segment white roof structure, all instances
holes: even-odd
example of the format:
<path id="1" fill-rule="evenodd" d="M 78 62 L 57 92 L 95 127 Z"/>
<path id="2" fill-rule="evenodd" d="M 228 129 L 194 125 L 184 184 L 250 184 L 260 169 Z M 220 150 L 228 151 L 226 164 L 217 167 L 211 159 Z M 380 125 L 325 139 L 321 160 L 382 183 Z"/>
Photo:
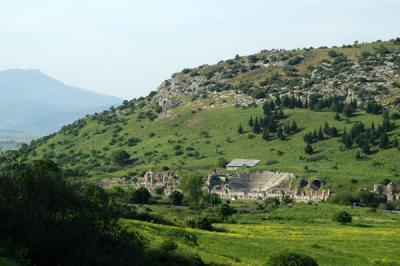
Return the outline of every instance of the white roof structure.
<path id="1" fill-rule="evenodd" d="M 242 159 L 233 159 L 228 165 L 227 163 L 227 167 L 241 167 L 245 166 L 252 167 L 257 165 L 260 161 L 260 160 Z"/>

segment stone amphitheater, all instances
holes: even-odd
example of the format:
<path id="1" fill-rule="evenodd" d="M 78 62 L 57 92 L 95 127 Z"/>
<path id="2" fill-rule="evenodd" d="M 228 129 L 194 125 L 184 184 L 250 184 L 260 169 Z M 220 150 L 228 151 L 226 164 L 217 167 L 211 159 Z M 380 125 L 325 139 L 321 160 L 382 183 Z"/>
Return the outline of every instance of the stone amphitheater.
<path id="1" fill-rule="evenodd" d="M 291 173 L 267 172 L 256 172 L 254 173 L 242 173 L 228 174 L 228 175 L 213 173 L 208 176 L 206 184 L 208 192 L 219 194 L 222 198 L 239 199 L 262 199 L 272 197 L 281 198 L 286 196 L 291 198 L 296 201 L 301 201 L 305 202 L 312 201 L 322 201 L 328 199 L 330 194 L 329 190 L 324 189 L 323 184 L 320 180 L 316 179 L 307 181 L 306 179 L 296 185 L 297 177 Z"/>

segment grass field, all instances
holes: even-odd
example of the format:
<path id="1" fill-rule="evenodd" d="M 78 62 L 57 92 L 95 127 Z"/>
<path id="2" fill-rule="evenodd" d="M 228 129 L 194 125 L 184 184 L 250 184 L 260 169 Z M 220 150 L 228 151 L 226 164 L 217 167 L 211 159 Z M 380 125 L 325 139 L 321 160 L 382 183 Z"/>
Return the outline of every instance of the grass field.
<path id="1" fill-rule="evenodd" d="M 299 157 L 305 156 L 303 136 L 308 132 L 323 125 L 327 121 L 330 125 L 338 128 L 341 133 L 344 127 L 350 127 L 357 121 L 363 121 L 368 127 L 373 121 L 377 125 L 383 118 L 379 115 L 371 115 L 364 113 L 358 113 L 348 121 L 334 121 L 334 112 L 316 112 L 303 109 L 285 110 L 286 119 L 290 121 L 295 120 L 302 130 L 298 133 L 289 137 L 286 141 L 274 140 L 265 142 L 260 135 L 250 139 L 250 130 L 247 124 L 249 117 L 262 116 L 261 106 L 246 108 L 228 107 L 217 109 L 210 109 L 198 110 L 198 105 L 193 104 L 188 106 L 177 107 L 172 117 L 159 119 L 155 121 L 143 120 L 137 120 L 137 115 L 127 116 L 128 120 L 122 130 L 116 134 L 123 140 L 113 145 L 109 145 L 116 125 L 104 126 L 91 119 L 87 123 L 79 132 L 78 136 L 66 135 L 60 133 L 49 139 L 46 145 L 41 146 L 37 149 L 38 155 L 51 151 L 58 155 L 62 153 L 67 154 L 72 150 L 83 153 L 77 157 L 82 165 L 90 165 L 94 162 L 100 165 L 105 165 L 113 150 L 124 149 L 134 157 L 145 161 L 140 165 L 116 168 L 114 172 L 108 173 L 101 167 L 96 172 L 96 167 L 92 168 L 91 173 L 94 178 L 123 176 L 132 173 L 139 173 L 149 170 L 160 170 L 164 166 L 178 171 L 190 171 L 194 169 L 204 174 L 218 167 L 218 159 L 223 157 L 228 160 L 235 158 L 253 158 L 261 160 L 260 164 L 255 170 L 288 171 L 300 176 L 323 178 L 329 187 L 347 187 L 353 189 L 363 186 L 370 186 L 386 178 L 397 179 L 400 171 L 400 152 L 393 148 L 379 151 L 361 159 L 355 159 L 358 149 L 340 151 L 340 137 L 325 140 L 314 145 L 315 155 L 321 155 L 324 159 L 314 162 L 307 162 Z M 125 145 L 125 141 L 132 137 L 140 138 L 141 142 L 131 148 Z M 237 133 L 238 124 L 242 124 L 247 132 L 241 135 Z M 175 155 L 175 148 L 179 145 L 183 155 Z M 391 135 L 391 139 L 400 132 L 397 120 L 397 128 Z M 64 145 L 65 139 L 75 144 L 69 148 Z M 356 187 L 352 187 L 351 178 L 359 181 Z M 194 152 L 198 152 L 200 156 L 196 157 L 189 155 Z M 275 160 L 276 164 L 268 165 L 267 161 Z M 98 134 L 93 133 L 100 130 L 104 129 L 104 133 Z"/>
<path id="2" fill-rule="evenodd" d="M 309 255 L 315 258 L 320 265 L 399 265 L 400 251 L 400 216 L 380 211 L 372 211 L 367 208 L 354 208 L 334 205 L 325 203 L 311 205 L 305 204 L 296 204 L 291 207 L 282 207 L 271 212 L 259 212 L 248 214 L 238 214 L 236 218 L 237 224 L 219 224 L 213 225 L 220 229 L 224 228 L 224 232 L 212 232 L 168 226 L 130 220 L 125 220 L 124 223 L 130 228 L 138 230 L 150 240 L 153 247 L 158 247 L 164 238 L 172 238 L 177 242 L 180 251 L 198 253 L 205 262 L 220 265 L 265 265 L 270 255 L 288 249 Z M 331 220 L 332 214 L 340 210 L 345 210 L 353 215 L 353 225 L 342 225 Z M 182 237 L 182 231 L 198 236 L 197 244 L 188 244 Z"/>

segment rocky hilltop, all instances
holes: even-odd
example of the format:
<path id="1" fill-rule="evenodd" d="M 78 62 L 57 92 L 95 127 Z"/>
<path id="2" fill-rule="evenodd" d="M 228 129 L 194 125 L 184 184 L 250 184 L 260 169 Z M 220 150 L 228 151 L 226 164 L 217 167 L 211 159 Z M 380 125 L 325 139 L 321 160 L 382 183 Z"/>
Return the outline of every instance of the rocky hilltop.
<path id="1" fill-rule="evenodd" d="M 209 93 L 214 91 L 219 92 L 232 90 L 240 94 L 247 94 L 256 99 L 263 99 L 287 94 L 305 98 L 311 94 L 319 94 L 325 96 L 335 95 L 350 99 L 356 99 L 360 104 L 369 99 L 374 99 L 386 105 L 392 105 L 397 104 L 396 99 L 400 91 L 400 38 L 392 41 L 347 45 L 329 48 L 323 47 L 316 49 L 310 48 L 291 50 L 265 50 L 253 55 L 241 57 L 237 56 L 233 59 L 222 61 L 215 65 L 205 65 L 192 69 L 184 69 L 181 73 L 177 73 L 161 84 L 154 99 L 157 104 L 164 112 L 186 101 L 194 100 L 198 97 L 206 97 Z"/>

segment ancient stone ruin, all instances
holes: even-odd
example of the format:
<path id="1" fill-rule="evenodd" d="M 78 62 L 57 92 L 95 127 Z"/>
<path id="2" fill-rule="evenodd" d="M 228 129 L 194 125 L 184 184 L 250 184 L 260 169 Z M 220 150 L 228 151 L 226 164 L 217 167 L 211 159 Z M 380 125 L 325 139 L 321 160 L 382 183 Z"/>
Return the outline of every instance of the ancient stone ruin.
<path id="1" fill-rule="evenodd" d="M 249 172 L 225 174 L 219 174 L 214 172 L 210 174 L 205 178 L 204 189 L 210 193 L 217 193 L 221 198 L 232 199 L 262 199 L 271 197 L 282 198 L 286 196 L 300 202 L 319 201 L 323 201 L 328 199 L 330 195 L 329 189 L 325 189 L 322 181 L 317 179 L 308 180 L 302 179 L 298 179 L 293 173 L 267 172 Z M 164 171 L 158 172 L 148 171 L 142 176 L 138 176 L 129 180 L 120 178 L 106 179 L 101 180 L 99 184 L 104 187 L 111 187 L 115 185 L 129 185 L 135 187 L 145 187 L 151 192 L 155 192 L 156 188 L 160 187 L 164 188 L 164 192 L 167 196 L 175 190 L 179 190 L 179 185 L 180 177 L 176 175 L 174 171 Z"/>
<path id="2" fill-rule="evenodd" d="M 400 194 L 397 190 L 395 186 L 392 182 L 390 182 L 385 186 L 381 184 L 375 184 L 373 190 L 376 193 L 381 195 L 385 195 L 388 201 L 392 201 L 399 200 L 400 198 Z"/>
<path id="3" fill-rule="evenodd" d="M 308 202 L 311 201 L 319 201 L 328 200 L 331 191 L 324 189 L 323 184 L 320 180 L 316 179 L 308 181 L 306 180 L 298 180 L 294 174 L 290 173 L 268 172 L 256 172 L 254 173 L 219 174 L 215 173 L 209 174 L 206 182 L 206 186 L 209 192 L 218 194 L 221 198 L 238 199 L 262 199 L 271 197 L 282 198 L 287 196 L 296 201 Z"/>

